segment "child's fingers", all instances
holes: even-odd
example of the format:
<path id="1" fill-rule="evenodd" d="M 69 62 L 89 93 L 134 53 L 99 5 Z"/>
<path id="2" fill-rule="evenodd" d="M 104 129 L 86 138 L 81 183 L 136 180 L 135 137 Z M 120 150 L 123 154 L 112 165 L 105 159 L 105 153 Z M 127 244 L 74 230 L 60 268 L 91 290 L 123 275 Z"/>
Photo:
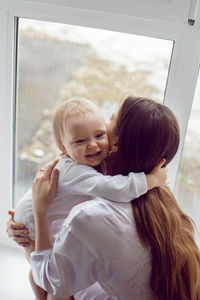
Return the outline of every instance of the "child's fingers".
<path id="1" fill-rule="evenodd" d="M 160 168 L 165 164 L 166 160 L 164 157 L 157 165 L 157 166 L 155 167 Z"/>
<path id="2" fill-rule="evenodd" d="M 154 167 L 151 171 L 151 172 L 155 172 L 159 171 L 166 161 L 167 160 L 163 158 L 159 163 L 155 166 Z"/>

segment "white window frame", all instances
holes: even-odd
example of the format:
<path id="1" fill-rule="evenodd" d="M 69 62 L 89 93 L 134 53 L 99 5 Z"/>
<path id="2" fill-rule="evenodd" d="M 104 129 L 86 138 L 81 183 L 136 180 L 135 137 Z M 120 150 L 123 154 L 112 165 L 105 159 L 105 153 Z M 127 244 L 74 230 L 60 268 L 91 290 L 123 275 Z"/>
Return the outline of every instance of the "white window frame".
<path id="1" fill-rule="evenodd" d="M 15 79 L 15 51 L 14 47 L 15 37 L 15 33 L 14 26 L 16 17 L 35 19 L 45 21 L 63 23 L 97 28 L 130 33 L 157 38 L 173 40 L 174 45 L 165 96 L 165 103 L 173 110 L 177 117 L 180 125 L 181 133 L 181 141 L 179 151 L 170 166 L 170 178 L 171 186 L 174 186 L 176 178 L 192 104 L 198 74 L 200 59 L 200 28 L 198 20 L 196 25 L 192 26 L 188 26 L 186 13 L 181 7 L 183 4 L 188 10 L 189 5 L 187 0 L 150 0 L 140 0 L 146 3 L 148 7 L 145 14 L 141 15 L 141 3 L 138 5 L 136 0 L 117 0 L 101 1 L 101 5 L 96 3 L 100 1 L 83 0 L 66 1 L 58 0 L 31 0 L 0 0 L 0 138 L 0 147 L 1 167 L 0 178 L 1 194 L 0 225 L 1 230 L 0 234 L 1 244 L 11 244 L 4 229 L 8 218 L 7 212 L 12 206 L 13 184 L 13 149 L 14 145 L 13 140 L 13 126 L 15 119 L 14 109 L 15 105 L 14 93 Z M 172 15 L 173 7 L 176 8 L 174 15 Z M 176 13 L 178 8 L 180 8 L 180 15 Z M 165 18 L 162 21 L 162 14 Z M 109 5 L 105 4 L 109 1 Z"/>

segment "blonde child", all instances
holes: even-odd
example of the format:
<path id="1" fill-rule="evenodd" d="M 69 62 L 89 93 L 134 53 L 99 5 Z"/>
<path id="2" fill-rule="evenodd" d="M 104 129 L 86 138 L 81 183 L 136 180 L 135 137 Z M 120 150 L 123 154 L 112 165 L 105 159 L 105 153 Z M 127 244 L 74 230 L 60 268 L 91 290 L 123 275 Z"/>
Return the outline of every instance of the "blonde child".
<path id="1" fill-rule="evenodd" d="M 73 206 L 85 201 L 91 200 L 95 197 L 99 197 L 110 200 L 120 202 L 129 202 L 145 193 L 152 188 L 166 183 L 166 170 L 162 167 L 162 162 L 157 166 L 147 176 L 143 173 L 131 173 L 127 176 L 118 175 L 114 176 L 103 175 L 99 170 L 105 169 L 104 163 L 109 151 L 109 145 L 106 124 L 102 113 L 96 105 L 88 100 L 80 98 L 74 98 L 65 102 L 58 107 L 55 113 L 53 121 L 53 130 L 56 143 L 61 152 L 60 158 L 56 167 L 59 171 L 59 176 L 56 195 L 54 201 L 48 211 L 48 219 L 52 236 L 55 238 L 59 232 L 65 219 Z M 34 241 L 35 237 L 35 227 L 32 209 L 32 194 L 30 190 L 20 201 L 16 207 L 15 216 L 15 221 L 25 224 L 29 231 L 29 238 Z M 47 299 L 46 293 L 32 282 L 32 286 L 36 293 L 37 299 Z M 34 248 L 34 243 L 31 248 L 26 249 L 28 256 Z M 48 295 L 48 299 L 59 299 L 52 296 Z"/>

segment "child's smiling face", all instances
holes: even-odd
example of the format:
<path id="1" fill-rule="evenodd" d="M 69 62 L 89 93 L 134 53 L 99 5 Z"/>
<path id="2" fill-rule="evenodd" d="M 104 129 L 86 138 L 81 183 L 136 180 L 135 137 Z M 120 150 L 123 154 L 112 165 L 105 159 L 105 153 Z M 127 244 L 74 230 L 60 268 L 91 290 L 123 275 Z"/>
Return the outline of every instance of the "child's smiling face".
<path id="1" fill-rule="evenodd" d="M 91 166 L 96 166 L 100 164 L 106 157 L 108 155 L 109 147 L 106 124 L 103 116 L 100 112 L 96 111 L 87 113 L 84 115 L 71 117 L 66 123 L 65 130 L 64 146 L 66 150 L 67 155 L 77 162 L 83 164 Z"/>

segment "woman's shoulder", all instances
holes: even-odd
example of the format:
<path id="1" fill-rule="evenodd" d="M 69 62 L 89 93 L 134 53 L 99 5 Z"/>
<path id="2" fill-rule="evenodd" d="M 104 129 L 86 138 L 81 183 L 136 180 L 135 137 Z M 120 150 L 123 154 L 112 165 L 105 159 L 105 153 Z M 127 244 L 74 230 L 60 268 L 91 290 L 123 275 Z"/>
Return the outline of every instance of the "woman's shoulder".
<path id="1" fill-rule="evenodd" d="M 98 215 L 107 213 L 105 207 L 107 207 L 107 203 L 104 203 L 104 200 L 100 198 L 95 198 L 95 199 L 83 202 L 73 207 L 68 216 L 66 220 L 65 224 L 77 223 L 79 221 L 87 219 L 90 217 L 94 218 L 94 217 Z"/>
<path id="2" fill-rule="evenodd" d="M 95 217 L 104 215 L 106 216 L 115 214 L 119 214 L 121 215 L 123 213 L 127 215 L 128 213 L 128 216 L 131 209 L 131 205 L 130 203 L 116 202 L 108 200 L 98 197 L 95 198 L 91 200 L 87 201 L 86 201 L 75 206 L 72 210 L 72 212 L 76 213 L 76 215 L 82 214 L 95 218 Z"/>
<path id="3" fill-rule="evenodd" d="M 95 257 L 103 258 L 105 265 L 107 265 L 107 259 L 113 257 L 114 252 L 116 260 L 123 258 L 123 261 L 130 256 L 130 252 L 134 254 L 134 260 L 141 257 L 146 257 L 146 253 L 143 253 L 143 247 L 138 237 L 131 205 L 130 203 L 117 203 L 99 198 L 95 198 L 94 200 L 88 201 L 80 204 L 73 208 L 68 216 L 64 225 L 71 234 L 79 241 L 83 248 L 87 248 L 90 252 L 95 254 Z M 123 254 L 121 251 L 123 248 Z"/>
<path id="4" fill-rule="evenodd" d="M 87 201 L 83 203 L 77 205 L 72 209 L 65 222 L 65 226 L 69 226 L 74 233 L 80 235 L 78 234 L 83 234 L 83 231 L 92 233 L 97 234 L 101 232 L 107 231 L 115 231 L 121 232 L 122 228 L 124 229 L 124 226 L 129 227 L 133 230 L 134 221 L 132 212 L 131 203 L 118 203 L 110 201 L 105 200 L 101 198 L 95 198 L 95 199 Z"/>

